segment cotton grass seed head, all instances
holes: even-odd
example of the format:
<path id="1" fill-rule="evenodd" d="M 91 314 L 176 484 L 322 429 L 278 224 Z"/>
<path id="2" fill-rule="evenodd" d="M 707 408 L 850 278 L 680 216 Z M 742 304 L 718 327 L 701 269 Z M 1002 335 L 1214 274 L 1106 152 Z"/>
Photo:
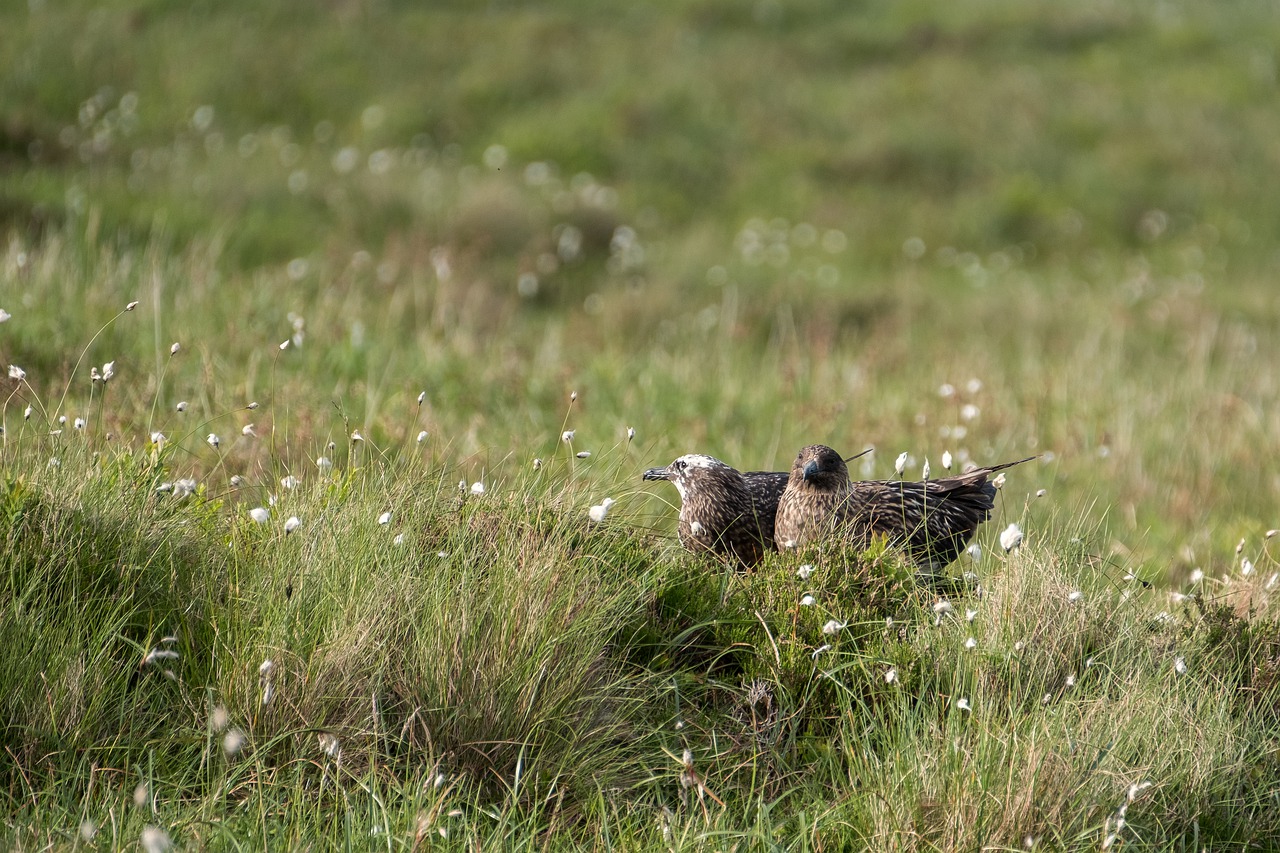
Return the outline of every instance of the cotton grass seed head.
<path id="1" fill-rule="evenodd" d="M 134 310 L 138 306 L 139 302 L 135 300 L 128 303 L 125 308 L 125 311 L 130 312 Z"/>
<path id="2" fill-rule="evenodd" d="M 801 597 L 799 604 L 805 607 L 813 606 L 816 602 L 815 597 L 811 594 L 806 594 Z"/>
<path id="3" fill-rule="evenodd" d="M 380 525 L 388 525 L 392 517 L 391 511 L 385 511 L 378 516 L 377 523 Z"/>
<path id="4" fill-rule="evenodd" d="M 950 451 L 944 451 L 941 458 L 941 462 L 944 469 L 949 470 L 951 469 L 953 461 L 953 457 Z"/>
<path id="5" fill-rule="evenodd" d="M 155 825 L 146 825 L 143 830 L 140 839 L 140 844 L 145 853 L 165 853 L 172 849 L 172 842 L 167 832 Z"/>
<path id="6" fill-rule="evenodd" d="M 841 630 L 846 627 L 847 623 L 837 621 L 833 619 L 825 623 L 822 629 L 823 635 L 833 635 L 837 633 Z"/>
<path id="7" fill-rule="evenodd" d="M 9 364 L 8 373 L 9 378 L 19 381 L 25 380 L 26 375 L 26 371 L 17 365 Z"/>
<path id="8" fill-rule="evenodd" d="M 485 483 L 478 481 L 471 484 L 470 489 L 471 494 L 477 496 L 485 494 L 486 488 Z"/>
<path id="9" fill-rule="evenodd" d="M 149 795 L 149 788 L 145 782 L 139 782 L 135 788 L 133 794 L 133 802 L 136 808 L 142 808 L 146 806 Z"/>
<path id="10" fill-rule="evenodd" d="M 101 371 L 101 378 L 104 383 L 109 382 L 115 375 L 115 361 L 113 360 L 103 364 Z"/>
<path id="11" fill-rule="evenodd" d="M 884 679 L 887 684 L 894 684 L 898 679 L 898 671 L 893 666 L 884 673 Z"/>
<path id="12" fill-rule="evenodd" d="M 353 430 L 350 436 L 350 441 L 353 443 L 363 442 L 365 440 L 359 429 L 355 429 L 357 430 Z"/>
<path id="13" fill-rule="evenodd" d="M 212 448 L 217 449 L 220 444 L 220 439 L 218 435 L 214 433 L 209 433 L 206 437 L 206 441 Z"/>
<path id="14" fill-rule="evenodd" d="M 185 413 L 189 407 L 189 403 L 186 401 L 179 401 L 176 405 L 176 410 L 180 413 Z"/>
<path id="15" fill-rule="evenodd" d="M 1068 601 L 1074 604 L 1082 602 L 1084 598 L 1084 593 L 1080 590 L 1074 590 L 1067 595 Z"/>
<path id="16" fill-rule="evenodd" d="M 425 442 L 429 435 L 427 431 L 423 430 L 418 433 L 416 440 L 418 444 Z"/>
<path id="17" fill-rule="evenodd" d="M 810 564 L 805 564 L 800 566 L 797 572 L 797 576 L 802 580 L 808 580 L 811 576 L 813 572 L 813 566 Z"/>
<path id="18" fill-rule="evenodd" d="M 299 518 L 296 516 L 292 516 L 284 523 L 284 531 L 287 536 L 296 530 L 297 530 L 301 523 Z"/>
<path id="19" fill-rule="evenodd" d="M 80 417 L 76 417 L 74 420 L 74 428 L 77 430 L 82 430 L 86 427 L 86 422 L 84 418 Z"/>
<path id="20" fill-rule="evenodd" d="M 1011 523 L 1000 535 L 999 539 L 1001 547 L 1007 554 L 1017 548 L 1022 544 L 1024 537 L 1023 530 L 1015 523 Z"/>
<path id="21" fill-rule="evenodd" d="M 1175 672 L 1181 675 L 1188 673 L 1188 667 L 1183 657 L 1179 656 L 1175 658 L 1174 667 Z"/>
<path id="22" fill-rule="evenodd" d="M 181 347 L 180 342 L 173 342 L 170 348 L 170 356 L 176 355 L 180 351 Z"/>
<path id="23" fill-rule="evenodd" d="M 972 709 L 969 701 L 967 697 L 960 697 L 955 703 L 957 708 L 962 711 L 972 713 Z"/>
<path id="24" fill-rule="evenodd" d="M 576 433 L 576 430 L 566 430 L 562 432 L 561 437 L 562 442 L 568 443 L 572 442 Z"/>
<path id="25" fill-rule="evenodd" d="M 966 639 L 964 644 L 964 648 L 971 651 L 977 648 L 977 641 L 975 637 L 970 637 Z"/>
<path id="26" fill-rule="evenodd" d="M 229 758 L 233 757 L 240 752 L 245 742 L 245 736 L 243 732 L 237 728 L 231 728 L 225 734 L 222 744 L 225 755 Z"/>
<path id="27" fill-rule="evenodd" d="M 259 524 L 264 524 L 270 519 L 270 513 L 266 508 L 260 507 L 256 507 L 249 510 L 249 517 L 255 522 Z"/>
<path id="28" fill-rule="evenodd" d="M 255 428 L 253 423 L 248 423 L 243 426 L 241 432 L 242 436 L 251 437 L 256 436 Z"/>
<path id="29" fill-rule="evenodd" d="M 900 453 L 896 459 L 894 469 L 896 475 L 901 476 L 905 469 L 908 458 L 908 452 L 905 451 Z"/>

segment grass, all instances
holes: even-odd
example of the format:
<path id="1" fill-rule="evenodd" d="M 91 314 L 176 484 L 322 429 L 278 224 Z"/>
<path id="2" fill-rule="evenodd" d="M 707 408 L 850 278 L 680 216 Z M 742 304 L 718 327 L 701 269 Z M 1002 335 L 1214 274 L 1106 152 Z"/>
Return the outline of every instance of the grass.
<path id="1" fill-rule="evenodd" d="M 795 4 L 543 5 L 221 4 L 217 8 L 34 3 L 0 13 L 0 218 L 0 362 L 22 369 L 0 380 L 0 644 L 0 788 L 3 844 L 20 849 L 315 847 L 566 849 L 1268 849 L 1280 843 L 1280 654 L 1276 592 L 1276 273 L 1274 9 L 1262 4 L 1061 7 L 1001 1 L 848 5 L 812 0 Z M 893 552 L 780 554 L 745 576 L 677 548 L 671 490 L 641 486 L 640 472 L 688 451 L 712 453 L 744 469 L 785 469 L 797 448 L 817 440 L 851 453 L 875 445 L 854 475 L 883 478 L 902 449 L 910 465 L 1040 459 L 1010 472 L 993 519 L 941 589 L 924 586 Z M 1020 550 L 1002 552 L 997 534 L 1012 522 L 1027 534 Z M 601 524 L 587 514 L 607 496 L 616 500 Z"/>

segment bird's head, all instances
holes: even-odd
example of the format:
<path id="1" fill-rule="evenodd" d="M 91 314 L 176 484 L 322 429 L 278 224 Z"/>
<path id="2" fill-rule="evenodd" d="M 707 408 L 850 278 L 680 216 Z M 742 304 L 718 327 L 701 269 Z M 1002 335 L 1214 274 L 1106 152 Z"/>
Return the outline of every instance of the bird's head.
<path id="1" fill-rule="evenodd" d="M 843 458 L 832 448 L 822 445 L 810 445 L 800 451 L 792 467 L 790 478 L 792 483 L 802 484 L 806 487 L 824 490 L 843 488 L 849 481 L 848 468 Z"/>
<path id="2" fill-rule="evenodd" d="M 687 454 L 678 458 L 667 466 L 647 469 L 643 474 L 643 480 L 667 480 L 675 484 L 683 500 L 701 483 L 710 484 L 739 474 L 735 469 L 713 457 L 700 454 Z"/>

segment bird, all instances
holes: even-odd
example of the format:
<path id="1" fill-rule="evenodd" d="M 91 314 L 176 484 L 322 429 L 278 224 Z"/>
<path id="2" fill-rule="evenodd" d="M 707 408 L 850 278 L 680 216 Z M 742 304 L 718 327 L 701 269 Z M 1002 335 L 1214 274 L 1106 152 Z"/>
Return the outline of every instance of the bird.
<path id="1" fill-rule="evenodd" d="M 922 481 L 851 481 L 846 463 L 835 450 L 822 444 L 804 447 L 796 457 L 777 510 L 774 540 L 780 551 L 833 537 L 866 547 L 876 535 L 884 535 L 915 564 L 935 572 L 952 562 L 966 546 L 980 524 L 988 519 L 994 507 L 996 487 L 989 479 L 992 474 L 1036 458 L 975 469 L 953 476 Z"/>
<path id="2" fill-rule="evenodd" d="M 709 552 L 729 558 L 742 567 L 753 567 L 766 553 L 774 550 L 774 526 L 778 503 L 788 483 L 789 473 L 761 471 L 743 473 L 715 457 L 701 454 L 685 454 L 666 466 L 650 468 L 643 473 L 643 479 L 649 481 L 667 480 L 675 485 L 681 498 L 678 526 L 679 541 L 686 549 L 697 552 Z"/>

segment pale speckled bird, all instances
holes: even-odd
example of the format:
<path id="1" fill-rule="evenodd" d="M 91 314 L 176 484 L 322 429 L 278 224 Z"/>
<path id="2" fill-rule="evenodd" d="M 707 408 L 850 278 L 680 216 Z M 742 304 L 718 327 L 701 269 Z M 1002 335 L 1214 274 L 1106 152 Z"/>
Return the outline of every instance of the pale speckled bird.
<path id="1" fill-rule="evenodd" d="M 851 481 L 846 463 L 836 451 L 823 445 L 811 445 L 799 451 L 778 507 L 774 537 L 780 551 L 837 536 L 865 548 L 876 535 L 883 535 L 918 565 L 937 571 L 954 560 L 993 510 L 996 487 L 989 481 L 990 474 L 1023 463 L 1034 457 L 991 467 L 977 468 L 955 476 L 923 481 Z"/>
<path id="2" fill-rule="evenodd" d="M 751 567 L 775 547 L 773 533 L 778 502 L 789 480 L 786 472 L 741 472 L 714 457 L 698 454 L 680 456 L 668 466 L 647 469 L 642 476 L 646 480 L 669 480 L 676 486 L 681 498 L 678 526 L 679 540 L 685 548 L 734 558 L 742 566 Z"/>

